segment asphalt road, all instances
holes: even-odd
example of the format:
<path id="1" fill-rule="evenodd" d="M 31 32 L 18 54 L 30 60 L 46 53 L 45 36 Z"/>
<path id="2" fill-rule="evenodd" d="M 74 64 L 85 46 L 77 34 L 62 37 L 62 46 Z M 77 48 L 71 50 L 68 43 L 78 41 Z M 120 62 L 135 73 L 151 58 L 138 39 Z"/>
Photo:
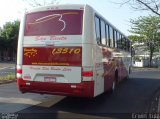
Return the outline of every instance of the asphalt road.
<path id="1" fill-rule="evenodd" d="M 0 116 L 1 117 L 8 115 L 4 113 L 6 110 L 6 113 L 11 112 L 11 116 L 16 117 L 19 119 L 25 118 L 26 119 L 30 118 L 34 119 L 35 118 L 39 119 L 46 118 L 80 118 L 78 119 L 85 118 L 103 118 L 101 119 L 108 118 L 138 118 L 138 116 L 145 117 L 145 114 L 149 112 L 151 105 L 152 100 L 156 91 L 160 88 L 160 71 L 133 71 L 129 79 L 122 82 L 118 85 L 114 93 L 105 93 L 93 99 L 78 98 L 58 96 L 43 95 L 35 94 L 20 94 L 17 88 L 16 83 L 2 85 L 0 87 L 0 112 L 3 111 L 3 115 Z M 8 101 L 5 100 L 8 99 Z"/>
<path id="2" fill-rule="evenodd" d="M 15 74 L 15 67 L 13 66 L 9 66 L 11 67 L 6 67 L 0 68 L 0 76 L 4 76 L 10 74 Z"/>

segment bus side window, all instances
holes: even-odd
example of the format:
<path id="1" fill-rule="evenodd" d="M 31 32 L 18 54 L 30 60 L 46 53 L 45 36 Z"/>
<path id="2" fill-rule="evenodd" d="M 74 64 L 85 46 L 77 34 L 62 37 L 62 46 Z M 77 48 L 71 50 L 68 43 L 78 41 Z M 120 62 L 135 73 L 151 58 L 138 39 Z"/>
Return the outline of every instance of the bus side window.
<path id="1" fill-rule="evenodd" d="M 121 49 L 124 50 L 124 36 L 122 34 L 121 43 Z"/>
<path id="2" fill-rule="evenodd" d="M 127 40 L 128 41 L 127 44 L 127 49 L 129 53 L 131 50 L 130 46 L 131 48 L 130 42 L 131 41 Z"/>
<path id="3" fill-rule="evenodd" d="M 117 32 L 118 31 L 114 30 L 114 47 L 117 48 Z"/>
<path id="4" fill-rule="evenodd" d="M 119 43 L 120 45 L 120 49 L 123 49 L 122 42 L 122 35 L 120 33 L 120 39 Z"/>
<path id="5" fill-rule="evenodd" d="M 96 36 L 97 44 L 101 44 L 101 39 L 100 26 L 100 20 L 96 15 L 95 18 L 95 26 Z"/>
<path id="6" fill-rule="evenodd" d="M 102 19 L 101 21 L 101 41 L 102 45 L 106 45 L 106 41 L 105 32 L 105 23 Z"/>
<path id="7" fill-rule="evenodd" d="M 125 38 L 126 37 L 122 36 L 122 50 L 125 50 Z"/>
<path id="8" fill-rule="evenodd" d="M 117 48 L 120 49 L 120 33 L 118 31 L 117 36 Z"/>
<path id="9" fill-rule="evenodd" d="M 113 47 L 113 29 L 110 25 L 109 27 L 109 46 L 112 47 Z"/>
<path id="10" fill-rule="evenodd" d="M 127 42 L 127 38 L 125 38 L 125 51 L 128 51 L 127 46 L 128 48 L 127 44 L 128 46 Z"/>
<path id="11" fill-rule="evenodd" d="M 106 31 L 105 29 L 106 33 L 106 45 L 109 46 L 109 27 L 107 23 L 106 25 L 106 29 L 105 27 Z"/>

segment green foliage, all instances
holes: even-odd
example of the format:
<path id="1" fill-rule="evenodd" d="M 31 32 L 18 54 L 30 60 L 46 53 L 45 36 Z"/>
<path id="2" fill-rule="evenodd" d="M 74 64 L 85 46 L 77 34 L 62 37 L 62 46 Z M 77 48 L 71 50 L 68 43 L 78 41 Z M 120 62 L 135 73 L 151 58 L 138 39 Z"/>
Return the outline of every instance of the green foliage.
<path id="1" fill-rule="evenodd" d="M 5 40 L 4 38 L 0 36 L 0 50 L 2 50 L 4 48 Z"/>
<path id="2" fill-rule="evenodd" d="M 135 56 L 133 57 L 134 61 L 141 61 L 141 58 L 137 56 Z"/>
<path id="3" fill-rule="evenodd" d="M 142 40 L 145 42 L 152 43 L 154 45 L 158 45 L 156 44 L 160 39 L 159 37 L 160 33 L 159 35 L 160 30 L 159 32 L 160 26 L 160 17 L 152 16 L 149 16 L 145 17 L 140 17 L 136 20 L 131 20 L 132 26 L 130 32 L 134 34 L 137 34 L 141 39 Z"/>
<path id="4" fill-rule="evenodd" d="M 130 35 L 129 37 L 128 35 L 129 40 L 133 41 L 131 42 L 133 43 L 137 42 L 142 43 L 144 38 L 143 37 L 143 36 L 134 35 Z"/>
<path id="5" fill-rule="evenodd" d="M 20 22 L 18 20 L 13 22 L 8 22 L 4 25 L 0 35 L 1 35 L 1 37 L 3 41 L 5 47 L 9 47 L 13 49 L 14 50 L 16 50 L 17 47 L 18 35 Z"/>
<path id="6" fill-rule="evenodd" d="M 133 41 L 140 42 L 144 42 L 142 43 L 146 44 L 148 51 L 149 49 L 150 55 L 150 63 L 151 65 L 153 55 L 153 51 L 154 52 L 160 48 L 160 17 L 154 16 L 147 16 L 143 17 L 139 17 L 139 18 L 135 20 L 131 20 L 132 26 L 130 32 L 136 35 L 129 36 L 129 38 Z"/>

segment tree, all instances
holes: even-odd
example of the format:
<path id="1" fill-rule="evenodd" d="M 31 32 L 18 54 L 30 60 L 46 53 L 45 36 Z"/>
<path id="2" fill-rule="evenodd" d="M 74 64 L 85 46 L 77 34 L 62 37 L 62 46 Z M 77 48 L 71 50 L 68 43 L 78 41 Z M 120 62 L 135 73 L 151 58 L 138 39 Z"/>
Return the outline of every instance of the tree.
<path id="1" fill-rule="evenodd" d="M 22 0 L 25 2 L 31 6 L 31 7 L 44 6 L 50 4 L 58 4 L 58 0 Z"/>
<path id="2" fill-rule="evenodd" d="M 17 49 L 17 45 L 18 39 L 19 28 L 20 22 L 17 20 L 13 22 L 8 22 L 4 25 L 2 30 L 1 32 L 1 36 L 3 40 L 3 45 L 6 49 L 10 56 L 11 57 L 13 57 L 13 54 L 15 54 Z"/>
<path id="3" fill-rule="evenodd" d="M 122 0 L 122 3 L 120 3 L 121 5 L 128 4 L 134 9 L 137 10 L 141 10 L 150 11 L 155 14 L 159 16 L 160 16 L 160 0 Z"/>
<path id="4" fill-rule="evenodd" d="M 5 41 L 3 37 L 0 36 L 0 60 L 3 60 L 3 52 L 5 48 L 4 44 L 4 40 Z"/>
<path id="5" fill-rule="evenodd" d="M 160 46 L 159 47 L 160 41 L 160 17 L 153 16 L 149 16 L 147 17 L 139 17 L 139 18 L 135 20 L 131 20 L 132 26 L 130 32 L 137 35 L 137 40 L 145 43 L 150 53 L 149 58 L 150 59 L 149 62 L 149 66 L 151 66 L 151 65 L 153 54 Z"/>
<path id="6" fill-rule="evenodd" d="M 128 38 L 132 41 L 132 45 L 133 44 L 137 42 L 142 43 L 143 41 L 143 37 L 142 36 L 134 35 L 129 35 Z"/>

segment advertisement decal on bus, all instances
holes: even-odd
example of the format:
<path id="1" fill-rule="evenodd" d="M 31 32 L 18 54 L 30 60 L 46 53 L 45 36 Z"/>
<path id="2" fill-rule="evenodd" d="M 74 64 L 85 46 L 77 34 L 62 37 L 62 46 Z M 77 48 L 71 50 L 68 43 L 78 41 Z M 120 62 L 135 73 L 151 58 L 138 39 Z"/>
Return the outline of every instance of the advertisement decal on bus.
<path id="1" fill-rule="evenodd" d="M 82 64 L 82 48 L 80 47 L 51 47 L 53 48 L 47 47 L 49 48 L 41 47 L 24 47 L 23 50 L 23 64 L 26 65 L 33 65 L 50 66 L 81 66 Z"/>

